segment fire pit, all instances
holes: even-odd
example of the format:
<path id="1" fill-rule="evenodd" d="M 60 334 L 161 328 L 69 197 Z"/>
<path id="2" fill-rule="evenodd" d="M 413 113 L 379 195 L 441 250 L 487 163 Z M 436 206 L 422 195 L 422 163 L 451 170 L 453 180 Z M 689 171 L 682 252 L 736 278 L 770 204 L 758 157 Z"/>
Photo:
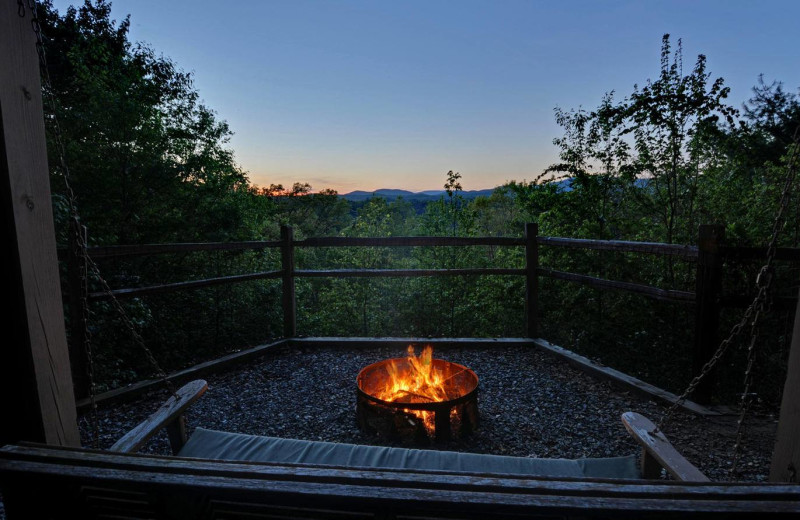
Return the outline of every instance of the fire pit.
<path id="1" fill-rule="evenodd" d="M 407 357 L 383 360 L 363 368 L 357 378 L 357 419 L 362 430 L 390 438 L 411 439 L 418 443 L 429 443 L 431 439 L 439 444 L 467 435 L 478 426 L 477 392 L 478 378 L 473 371 L 461 365 L 432 357 L 432 347 L 427 345 L 419 357 L 415 355 L 414 347 L 409 345 Z"/>

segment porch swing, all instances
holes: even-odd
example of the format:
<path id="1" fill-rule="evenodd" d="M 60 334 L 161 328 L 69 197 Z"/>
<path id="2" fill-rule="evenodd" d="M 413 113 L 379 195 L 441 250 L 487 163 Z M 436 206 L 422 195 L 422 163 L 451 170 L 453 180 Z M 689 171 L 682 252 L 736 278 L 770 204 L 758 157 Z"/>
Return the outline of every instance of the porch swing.
<path id="1" fill-rule="evenodd" d="M 659 478 L 662 467 L 677 481 L 706 482 L 710 480 L 676 451 L 653 423 L 635 412 L 626 412 L 622 417 L 623 424 L 642 447 L 641 468 L 636 468 L 636 456 L 581 459 L 577 460 L 516 457 L 311 441 L 232 433 L 197 428 L 191 437 L 187 438 L 184 411 L 205 393 L 208 387 L 204 380 L 191 381 L 176 391 L 119 303 L 94 262 L 88 256 L 79 264 L 91 267 L 94 275 L 163 383 L 172 395 L 156 412 L 124 435 L 108 449 L 112 452 L 135 453 L 160 431 L 166 429 L 173 456 L 198 459 L 328 466 L 359 469 L 410 470 L 565 478 L 639 479 L 645 476 Z M 95 414 L 92 351 L 88 334 L 84 336 L 85 355 L 88 361 L 90 414 Z M 73 226 L 77 254 L 85 254 L 86 246 L 79 226 Z M 82 313 L 88 317 L 88 300 L 82 297 Z M 88 271 L 81 276 L 84 286 L 83 295 L 87 294 Z M 97 427 L 93 427 L 93 441 L 97 439 Z"/>
<path id="2" fill-rule="evenodd" d="M 605 459 L 543 459 L 355 445 L 238 434 L 197 428 L 187 440 L 184 413 L 209 388 L 204 380 L 194 380 L 175 391 L 159 409 L 106 450 L 22 444 L 0 447 L 0 487 L 10 518 L 62 518 L 67 511 L 83 518 L 230 518 L 237 519 L 280 518 L 506 518 L 510 517 L 601 518 L 624 516 L 664 518 L 712 515 L 749 515 L 757 512 L 795 518 L 800 511 L 800 488 L 794 484 L 713 483 L 669 444 L 658 426 L 633 411 L 622 415 L 623 424 L 642 447 L 641 469 L 636 467 L 634 456 Z M 144 455 L 135 453 L 161 430 L 166 429 L 173 456 Z M 675 480 L 660 480 L 663 467 Z"/>
<path id="3" fill-rule="evenodd" d="M 187 440 L 184 413 L 208 388 L 207 382 L 197 379 L 176 390 L 158 410 L 106 450 L 25 443 L 0 447 L 0 489 L 10 520 L 17 518 L 216 518 L 247 519 L 270 518 L 507 518 L 511 517 L 604 518 L 623 516 L 670 518 L 768 513 L 793 518 L 800 512 L 800 489 L 793 484 L 713 483 L 674 449 L 657 426 L 636 412 L 625 412 L 621 421 L 643 449 L 641 470 L 635 466 L 635 456 L 607 459 L 542 459 L 340 444 L 216 432 L 199 428 Z M 145 455 L 135 452 L 162 429 L 166 429 L 173 456 Z M 660 480 L 662 466 L 675 480 Z M 701 373 L 680 399 L 684 399 L 697 383 Z M 718 360 L 724 350 L 722 345 L 709 366 Z"/>

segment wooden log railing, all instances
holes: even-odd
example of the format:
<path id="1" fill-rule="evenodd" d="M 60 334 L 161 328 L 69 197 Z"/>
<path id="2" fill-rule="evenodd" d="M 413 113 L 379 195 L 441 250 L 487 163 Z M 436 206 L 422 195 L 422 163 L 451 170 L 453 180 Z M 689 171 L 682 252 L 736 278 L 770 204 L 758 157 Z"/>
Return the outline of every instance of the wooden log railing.
<path id="1" fill-rule="evenodd" d="M 719 226 L 700 226 L 698 246 L 644 242 L 566 238 L 539 236 L 537 224 L 526 224 L 524 237 L 318 237 L 295 240 L 291 226 L 282 227 L 280 241 L 151 244 L 91 247 L 84 252 L 93 259 L 126 258 L 153 255 L 208 251 L 280 250 L 281 269 L 139 287 L 115 289 L 111 293 L 95 292 L 88 294 L 87 300 L 94 301 L 112 298 L 132 298 L 176 291 L 266 279 L 282 279 L 283 335 L 288 338 L 297 336 L 295 279 L 308 278 L 487 276 L 523 276 L 525 280 L 525 329 L 527 338 L 538 337 L 538 285 L 540 276 L 589 286 L 597 289 L 623 291 L 658 300 L 694 305 L 696 310 L 694 357 L 693 367 L 696 374 L 710 357 L 716 347 L 720 308 L 724 305 L 737 299 L 720 295 L 723 260 L 730 258 L 740 260 L 764 257 L 767 248 L 726 247 L 723 243 L 723 228 Z M 334 269 L 320 270 L 296 269 L 295 248 L 364 247 L 467 247 L 472 246 L 520 247 L 524 249 L 525 268 L 396 269 Z M 561 271 L 539 265 L 539 250 L 541 246 L 668 256 L 697 264 L 695 292 L 660 288 L 641 284 Z M 775 259 L 800 263 L 800 249 L 778 248 Z M 710 402 L 713 378 L 709 378 L 698 390 L 694 400 L 703 403 Z M 70 270 L 83 268 L 67 249 L 61 251 L 61 257 L 67 259 Z"/>

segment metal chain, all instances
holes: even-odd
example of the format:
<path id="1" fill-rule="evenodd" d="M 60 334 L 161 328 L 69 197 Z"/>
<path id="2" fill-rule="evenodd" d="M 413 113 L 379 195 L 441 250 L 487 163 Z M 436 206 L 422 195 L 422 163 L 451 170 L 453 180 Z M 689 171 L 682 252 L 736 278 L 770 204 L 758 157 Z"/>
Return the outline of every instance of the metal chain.
<path id="1" fill-rule="evenodd" d="M 31 25 L 36 38 L 36 47 L 42 81 L 43 100 L 49 103 L 53 117 L 50 121 L 49 129 L 51 136 L 55 142 L 59 162 L 68 195 L 71 217 L 74 222 L 79 222 L 74 193 L 69 183 L 69 176 L 66 162 L 62 134 L 56 115 L 56 103 L 49 74 L 43 42 L 43 37 L 36 7 L 35 0 L 27 0 L 27 7 L 31 13 Z M 90 310 L 85 296 L 88 292 L 88 274 L 85 269 L 86 263 L 78 261 L 78 265 L 82 265 L 80 276 L 82 286 L 80 298 L 81 304 L 81 316 L 85 324 L 83 348 L 87 360 L 86 369 L 86 374 L 89 384 L 89 392 L 90 408 L 89 419 L 93 448 L 99 448 L 99 430 L 96 397 L 96 384 L 94 378 L 94 369 L 91 331 L 88 326 Z M 87 245 L 77 226 L 71 253 L 80 260 L 87 258 L 86 253 Z M 26 4 L 22 0 L 18 0 L 18 15 L 22 18 L 26 18 Z"/>
<path id="2" fill-rule="evenodd" d="M 793 147 L 787 165 L 787 173 L 782 192 L 778 211 L 774 220 L 771 239 L 768 246 L 766 263 L 762 267 L 756 280 L 756 285 L 768 292 L 774 277 L 774 260 L 777 250 L 777 241 L 779 234 L 785 223 L 784 213 L 788 206 L 792 188 L 797 171 L 796 163 L 800 152 L 800 127 L 798 127 L 793 137 Z M 760 303 L 752 323 L 751 340 L 748 350 L 744 387 L 740 402 L 740 415 L 737 422 L 736 443 L 735 441 L 733 458 L 729 475 L 734 476 L 740 458 L 745 429 L 745 423 L 752 400 L 753 395 L 750 390 L 753 382 L 753 372 L 757 351 L 756 347 L 758 335 L 759 321 L 760 314 L 769 311 L 769 300 L 765 298 Z"/>
<path id="3" fill-rule="evenodd" d="M 778 209 L 773 224 L 771 237 L 767 249 L 766 262 L 761 268 L 756 279 L 757 295 L 744 313 L 740 321 L 733 326 L 727 338 L 722 341 L 712 357 L 702 368 L 700 373 L 694 377 L 686 389 L 664 414 L 656 426 L 655 431 L 661 430 L 663 424 L 669 420 L 676 409 L 682 405 L 702 380 L 714 367 L 736 337 L 740 334 L 747 324 L 751 323 L 751 334 L 745 376 L 745 385 L 740 404 L 740 414 L 737 424 L 737 430 L 731 474 L 735 471 L 741 449 L 744 430 L 743 426 L 751 403 L 750 390 L 758 336 L 758 327 L 761 315 L 769 310 L 768 297 L 773 279 L 774 261 L 776 255 L 778 238 L 785 221 L 784 214 L 788 205 L 797 170 L 796 162 L 800 153 L 800 126 L 793 136 L 793 145 L 786 168 L 787 172 L 782 191 Z"/>
<path id="4" fill-rule="evenodd" d="M 85 367 L 89 385 L 90 414 L 89 419 L 92 435 L 92 447 L 99 450 L 99 430 L 96 397 L 96 384 L 94 376 L 94 367 L 91 330 L 88 325 L 90 317 L 90 311 L 88 303 L 88 281 L 87 262 L 88 258 L 83 228 L 77 219 L 73 220 L 75 240 L 72 240 L 72 254 L 76 260 L 80 270 L 79 275 L 81 284 L 80 293 L 80 305 L 81 317 L 84 327 L 83 347 L 87 362 Z"/>
<path id="5" fill-rule="evenodd" d="M 151 366 L 155 371 L 158 378 L 167 388 L 174 397 L 178 398 L 176 390 L 172 382 L 168 379 L 166 374 L 141 336 L 125 310 L 106 281 L 100 274 L 99 269 L 93 259 L 87 255 L 87 265 L 91 268 L 92 272 L 100 283 L 103 291 L 108 295 L 113 306 L 128 329 L 135 342 L 142 350 Z"/>
<path id="6" fill-rule="evenodd" d="M 747 308 L 740 321 L 732 327 L 728 337 L 722 341 L 710 360 L 704 364 L 699 374 L 693 378 L 689 385 L 673 404 L 666 411 L 657 424 L 655 431 L 660 431 L 662 427 L 671 417 L 676 409 L 683 405 L 687 398 L 696 388 L 703 379 L 714 367 L 719 360 L 725 353 L 732 342 L 741 332 L 748 323 L 753 315 L 757 302 L 763 297 L 765 297 L 765 293 L 760 290 L 752 304 Z"/>
<path id="7" fill-rule="evenodd" d="M 49 104 L 52 115 L 50 122 L 51 135 L 55 143 L 57 158 L 69 203 L 70 212 L 73 219 L 79 220 L 77 198 L 71 184 L 71 177 L 67 162 L 63 136 L 57 116 L 57 103 L 49 72 L 44 45 L 44 41 L 38 16 L 35 0 L 27 0 L 31 15 L 32 30 L 36 36 L 36 46 L 42 79 L 43 96 Z M 102 276 L 97 265 L 85 252 L 88 247 L 82 233 L 77 233 L 75 239 L 76 247 L 84 252 L 86 266 L 90 269 L 92 274 L 100 283 L 103 289 L 110 297 L 112 303 L 137 344 L 141 347 L 149 363 L 154 370 L 158 378 L 162 381 L 173 396 L 177 395 L 174 387 L 128 316 L 126 311 L 115 297 L 108 284 Z M 90 340 L 91 334 L 87 325 L 85 333 L 86 341 L 83 347 L 86 351 L 90 389 L 90 398 L 93 414 L 96 415 L 94 375 L 92 352 Z M 22 0 L 18 0 L 18 15 L 25 17 L 25 6 Z M 88 318 L 88 302 L 84 302 L 84 318 Z M 88 272 L 84 272 L 84 283 L 88 284 Z"/>

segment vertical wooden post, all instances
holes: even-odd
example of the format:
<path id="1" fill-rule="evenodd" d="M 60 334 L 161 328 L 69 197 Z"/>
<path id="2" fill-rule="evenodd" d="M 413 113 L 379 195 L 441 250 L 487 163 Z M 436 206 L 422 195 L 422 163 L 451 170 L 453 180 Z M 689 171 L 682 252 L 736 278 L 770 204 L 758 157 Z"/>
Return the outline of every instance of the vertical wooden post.
<path id="1" fill-rule="evenodd" d="M 720 225 L 701 225 L 699 229 L 697 266 L 696 271 L 696 299 L 695 330 L 693 360 L 693 375 L 699 374 L 702 368 L 712 357 L 718 346 L 719 339 L 718 335 L 720 307 L 719 302 L 722 278 L 722 259 L 719 248 L 724 239 L 724 227 Z M 701 404 L 710 403 L 714 387 L 716 370 L 708 373 L 697 387 L 692 399 Z"/>
<path id="2" fill-rule="evenodd" d="M 534 223 L 526 223 L 524 234 L 525 239 L 526 277 L 525 306 L 526 328 L 526 337 L 533 338 L 538 337 L 538 266 L 539 262 L 538 257 L 538 224 Z"/>
<path id="3" fill-rule="evenodd" d="M 291 338 L 296 336 L 296 302 L 294 272 L 294 241 L 293 227 L 284 224 L 281 228 L 281 238 L 283 243 L 281 247 L 283 276 L 282 281 L 282 303 L 284 318 L 284 338 Z"/>
<path id="4" fill-rule="evenodd" d="M 50 189 L 36 37 L 32 29 L 30 8 L 22 10 L 17 0 L 0 0 L 0 149 L 0 195 L 3 219 L 2 230 L 4 268 L 4 300 L 10 308 L 0 348 L 0 437 L 0 443 L 26 440 L 73 446 L 80 445 L 61 297 Z"/>
<path id="5" fill-rule="evenodd" d="M 69 351 L 72 370 L 72 376 L 76 399 L 81 399 L 89 396 L 90 386 L 87 355 L 85 344 L 87 337 L 87 318 L 83 308 L 87 300 L 87 285 L 86 281 L 87 267 L 85 246 L 87 242 L 87 230 L 76 218 L 70 221 L 69 247 L 67 264 L 68 282 L 68 295 L 70 322 Z"/>
<path id="6" fill-rule="evenodd" d="M 775 444 L 770 471 L 770 481 L 779 482 L 800 482 L 800 303 L 798 301 L 788 362 L 787 376 L 784 387 Z"/>

